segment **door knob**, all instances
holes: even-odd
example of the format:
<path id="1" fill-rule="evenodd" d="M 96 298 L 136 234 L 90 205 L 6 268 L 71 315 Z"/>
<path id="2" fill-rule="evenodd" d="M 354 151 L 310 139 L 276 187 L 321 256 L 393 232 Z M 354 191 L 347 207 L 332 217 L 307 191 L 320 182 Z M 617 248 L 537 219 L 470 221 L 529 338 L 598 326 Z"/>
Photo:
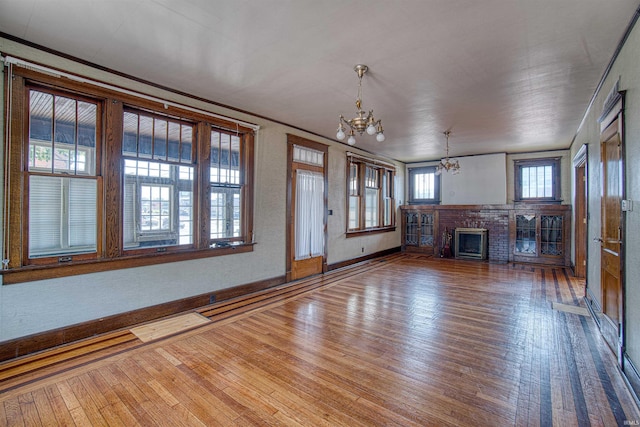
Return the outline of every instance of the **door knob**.
<path id="1" fill-rule="evenodd" d="M 603 239 L 598 237 L 592 239 L 594 240 L 592 241 L 602 243 L 603 241 Z"/>

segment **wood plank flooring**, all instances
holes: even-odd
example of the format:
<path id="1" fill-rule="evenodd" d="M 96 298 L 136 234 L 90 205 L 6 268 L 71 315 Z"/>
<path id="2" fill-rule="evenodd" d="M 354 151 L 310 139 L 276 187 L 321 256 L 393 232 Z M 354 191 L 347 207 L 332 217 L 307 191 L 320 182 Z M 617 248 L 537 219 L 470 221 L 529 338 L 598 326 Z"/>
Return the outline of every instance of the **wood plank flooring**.
<path id="1" fill-rule="evenodd" d="M 39 363 L 14 361 L 0 366 L 0 425 L 217 426 L 281 425 L 286 426 L 454 426 L 564 425 L 589 426 L 638 425 L 640 415 L 593 320 L 584 313 L 583 284 L 561 268 L 535 268 L 519 265 L 501 265 L 398 254 L 238 299 L 205 307 L 197 312 L 211 320 L 186 332 L 144 343 L 128 333 L 126 347 L 91 349 L 91 360 L 75 356 L 45 364 L 46 355 L 38 355 Z"/>

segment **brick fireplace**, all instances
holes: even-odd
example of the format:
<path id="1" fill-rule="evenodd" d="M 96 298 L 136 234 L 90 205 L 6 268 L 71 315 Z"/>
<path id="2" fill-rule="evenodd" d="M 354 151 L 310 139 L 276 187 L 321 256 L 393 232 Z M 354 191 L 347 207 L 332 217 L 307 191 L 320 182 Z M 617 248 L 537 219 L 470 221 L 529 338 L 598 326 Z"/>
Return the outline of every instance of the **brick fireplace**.
<path id="1" fill-rule="evenodd" d="M 446 228 L 453 234 L 456 228 L 478 228 L 487 229 L 487 259 L 496 262 L 509 262 L 509 209 L 498 209 L 489 207 L 485 208 L 472 206 L 438 206 L 439 216 L 439 226 L 441 230 Z M 438 247 L 440 243 L 441 236 L 438 236 Z"/>

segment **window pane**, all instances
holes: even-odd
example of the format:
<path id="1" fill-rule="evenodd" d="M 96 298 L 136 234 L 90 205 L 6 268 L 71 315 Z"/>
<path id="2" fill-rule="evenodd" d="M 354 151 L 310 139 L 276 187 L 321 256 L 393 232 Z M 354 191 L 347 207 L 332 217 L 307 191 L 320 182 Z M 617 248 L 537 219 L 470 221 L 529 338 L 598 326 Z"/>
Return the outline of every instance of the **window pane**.
<path id="1" fill-rule="evenodd" d="M 95 155 L 96 139 L 97 105 L 92 103 L 80 101 L 71 98 L 49 94 L 31 89 L 30 93 L 29 132 L 29 170 L 69 174 L 95 174 Z"/>
<path id="2" fill-rule="evenodd" d="M 240 139 L 236 136 L 232 136 L 231 139 L 230 149 L 229 170 L 230 168 L 229 182 L 233 184 L 240 184 L 239 168 L 240 170 Z"/>
<path id="3" fill-rule="evenodd" d="M 521 182 L 521 198 L 525 199 L 529 198 L 533 199 L 538 198 L 554 198 L 554 165 L 541 165 L 539 166 L 523 166 L 520 168 Z"/>
<path id="4" fill-rule="evenodd" d="M 30 145 L 29 149 L 30 157 L 29 170 L 37 169 L 52 170 L 53 160 L 53 142 L 52 138 L 53 132 L 53 95 L 32 90 L 30 92 L 30 116 L 29 127 Z"/>
<path id="5" fill-rule="evenodd" d="M 29 258 L 61 255 L 75 253 L 96 252 L 97 230 L 97 184 L 95 180 L 74 178 L 34 176 L 30 176 L 29 181 Z"/>
<path id="6" fill-rule="evenodd" d="M 156 118 L 154 120 L 153 152 L 154 159 L 165 160 L 167 159 L 167 143 L 168 121 Z"/>
<path id="7" fill-rule="evenodd" d="M 138 142 L 138 115 L 128 112 L 124 112 L 123 119 L 123 126 L 124 130 L 123 141 L 123 154 L 126 155 L 135 157 L 137 156 Z"/>
<path id="8" fill-rule="evenodd" d="M 314 165 L 319 166 L 323 166 L 324 162 L 324 153 L 310 148 L 294 145 L 293 152 L 293 161 Z"/>
<path id="9" fill-rule="evenodd" d="M 193 129 L 191 126 L 181 125 L 181 135 L 182 135 L 180 147 L 181 146 L 180 154 L 181 152 L 181 163 L 192 163 L 192 155 L 193 133 Z"/>
<path id="10" fill-rule="evenodd" d="M 128 159 L 124 159 L 125 181 L 123 195 L 123 222 L 124 226 L 123 235 L 125 249 L 168 246 L 189 244 L 193 244 L 193 204 L 194 168 L 169 164 Z"/>
<path id="11" fill-rule="evenodd" d="M 379 190 L 372 188 L 366 188 L 365 193 L 365 228 L 377 227 L 379 225 L 378 218 L 378 200 Z"/>
<path id="12" fill-rule="evenodd" d="M 211 192 L 211 208 L 210 235 L 211 239 L 226 239 L 240 236 L 241 226 L 240 209 L 241 205 L 240 188 L 226 188 L 212 187 Z"/>
<path id="13" fill-rule="evenodd" d="M 167 133 L 168 136 L 167 141 L 168 147 L 167 160 L 171 161 L 176 162 L 180 161 L 180 149 L 181 125 L 177 123 L 173 122 L 168 122 L 168 126 Z"/>
<path id="14" fill-rule="evenodd" d="M 179 244 L 191 244 L 193 240 L 193 193 L 186 191 L 179 191 Z"/>
<path id="15" fill-rule="evenodd" d="M 357 196 L 349 196 L 349 229 L 357 229 L 360 227 L 359 202 L 360 198 Z"/>
<path id="16" fill-rule="evenodd" d="M 356 164 L 351 164 L 349 169 L 350 173 L 349 184 L 349 193 L 351 196 L 355 196 L 359 195 L 359 190 L 358 169 L 358 165 Z"/>
<path id="17" fill-rule="evenodd" d="M 138 150 L 137 157 L 144 157 L 148 158 L 151 157 L 152 151 L 153 127 L 153 120 L 151 117 L 143 116 L 138 116 L 139 122 L 138 130 L 139 128 L 138 141 Z"/>
<path id="18" fill-rule="evenodd" d="M 435 199 L 435 173 L 414 173 L 413 194 L 413 199 Z"/>
<path id="19" fill-rule="evenodd" d="M 125 111 L 123 117 L 123 155 L 131 157 L 153 159 L 159 161 L 177 162 L 191 164 L 192 152 L 193 125 L 163 117 L 155 117 L 132 111 Z"/>
<path id="20" fill-rule="evenodd" d="M 230 154 L 231 156 L 230 149 L 231 141 L 230 135 L 226 134 L 221 134 L 220 140 L 219 153 L 219 183 L 226 183 L 230 182 Z"/>

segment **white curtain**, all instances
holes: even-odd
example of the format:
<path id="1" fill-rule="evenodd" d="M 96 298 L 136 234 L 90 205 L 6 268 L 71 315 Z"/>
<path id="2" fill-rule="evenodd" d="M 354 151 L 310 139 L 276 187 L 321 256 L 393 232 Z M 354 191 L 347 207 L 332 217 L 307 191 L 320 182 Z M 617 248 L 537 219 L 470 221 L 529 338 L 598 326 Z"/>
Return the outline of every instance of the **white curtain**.
<path id="1" fill-rule="evenodd" d="M 314 172 L 298 170 L 296 176 L 296 204 L 295 209 L 296 213 L 295 224 L 295 259 L 300 260 L 316 256 L 320 256 L 324 254 L 324 179 L 322 174 Z"/>

